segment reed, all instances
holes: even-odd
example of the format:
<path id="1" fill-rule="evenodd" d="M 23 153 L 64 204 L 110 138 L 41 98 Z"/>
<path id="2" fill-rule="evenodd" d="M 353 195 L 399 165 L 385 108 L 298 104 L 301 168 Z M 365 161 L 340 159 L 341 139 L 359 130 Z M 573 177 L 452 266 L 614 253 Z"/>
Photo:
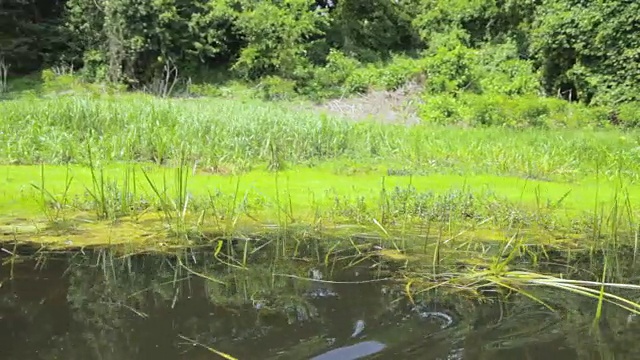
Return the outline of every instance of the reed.
<path id="1" fill-rule="evenodd" d="M 434 173 L 490 174 L 547 180 L 574 181 L 600 176 L 604 179 L 622 178 L 637 184 L 640 174 L 639 155 L 636 149 L 640 138 L 636 130 L 597 129 L 569 130 L 528 129 L 524 131 L 494 127 L 464 129 L 423 124 L 411 127 L 370 122 L 353 122 L 284 104 L 273 104 L 256 101 L 245 102 L 214 99 L 172 100 L 133 95 L 96 99 L 78 97 L 41 100 L 20 99 L 0 102 L 0 139 L 4 145 L 0 150 L 0 163 L 38 164 L 43 160 L 50 164 L 87 163 L 87 146 L 92 143 L 94 160 L 150 162 L 161 164 L 179 164 L 184 143 L 193 161 L 198 160 L 199 167 L 242 172 L 256 167 L 274 170 L 302 164 L 313 164 L 334 159 L 350 159 L 360 167 L 383 164 L 391 173 L 411 173 L 415 175 Z"/>

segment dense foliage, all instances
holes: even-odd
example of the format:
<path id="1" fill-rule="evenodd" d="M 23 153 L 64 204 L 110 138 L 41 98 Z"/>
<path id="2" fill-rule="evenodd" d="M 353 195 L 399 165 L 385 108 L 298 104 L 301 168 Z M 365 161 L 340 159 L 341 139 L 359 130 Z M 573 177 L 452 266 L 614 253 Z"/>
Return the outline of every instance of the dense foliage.
<path id="1" fill-rule="evenodd" d="M 3 0 L 0 4 L 0 57 L 15 75 L 62 65 L 79 69 L 86 80 L 115 82 L 138 88 L 179 78 L 194 83 L 212 81 L 222 72 L 246 81 L 262 81 L 263 96 L 270 98 L 286 96 L 290 92 L 322 97 L 361 92 L 373 88 L 394 89 L 411 79 L 423 81 L 429 94 L 492 94 L 507 97 L 547 94 L 598 105 L 612 105 L 639 100 L 640 74 L 640 3 L 632 0 L 264 0 L 54 0 Z"/>

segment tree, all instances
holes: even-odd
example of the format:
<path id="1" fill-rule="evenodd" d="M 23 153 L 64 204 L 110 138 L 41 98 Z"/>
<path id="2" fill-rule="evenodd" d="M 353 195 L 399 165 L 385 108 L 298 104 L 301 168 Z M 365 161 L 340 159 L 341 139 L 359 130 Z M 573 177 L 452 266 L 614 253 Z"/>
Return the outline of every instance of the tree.
<path id="1" fill-rule="evenodd" d="M 0 0 L 0 57 L 10 64 L 12 71 L 19 73 L 26 73 L 40 69 L 44 65 L 51 65 L 58 60 L 58 54 L 64 51 L 67 41 L 64 30 L 60 22 L 64 0 Z"/>
<path id="2" fill-rule="evenodd" d="M 640 3 L 628 0 L 585 1 L 581 0 L 546 0 L 538 9 L 531 37 L 531 50 L 544 75 L 544 85 L 549 93 L 574 89 L 573 97 L 588 103 L 612 104 L 634 100 L 640 100 L 640 96 L 637 91 L 640 86 Z"/>

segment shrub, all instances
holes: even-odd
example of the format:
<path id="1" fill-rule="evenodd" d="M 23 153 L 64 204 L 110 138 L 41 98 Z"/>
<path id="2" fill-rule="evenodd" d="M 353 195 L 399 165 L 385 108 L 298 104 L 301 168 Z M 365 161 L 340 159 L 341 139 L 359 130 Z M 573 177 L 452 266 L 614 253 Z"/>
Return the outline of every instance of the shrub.
<path id="1" fill-rule="evenodd" d="M 489 96 L 472 94 L 464 94 L 457 103 L 460 109 L 461 120 L 466 124 L 474 126 L 480 125 L 484 126 L 495 125 L 506 125 L 510 120 L 514 121 L 516 119 L 508 119 L 506 99 L 502 96 L 498 95 Z"/>
<path id="2" fill-rule="evenodd" d="M 428 122 L 442 125 L 456 123 L 462 120 L 459 110 L 459 105 L 456 99 L 448 95 L 432 95 L 424 98 L 424 102 L 419 109 L 419 115 L 422 120 Z"/>
<path id="3" fill-rule="evenodd" d="M 424 59 L 420 60 L 404 57 L 394 57 L 392 62 L 380 69 L 378 77 L 379 77 L 379 84 L 384 87 L 385 90 L 395 90 L 417 77 L 424 72 Z"/>
<path id="4" fill-rule="evenodd" d="M 541 128 L 560 127 L 574 128 L 585 127 L 601 127 L 607 125 L 608 117 L 606 109 L 586 106 L 582 104 L 569 103 L 561 99 L 539 97 L 532 95 L 516 96 L 512 97 L 502 94 L 472 94 L 468 93 L 455 97 L 448 95 L 425 95 L 424 104 L 420 107 L 419 116 L 425 121 L 440 124 L 463 124 L 469 126 L 501 126 L 515 128 L 537 127 Z"/>
<path id="5" fill-rule="evenodd" d="M 187 92 L 192 95 L 199 96 L 203 96 L 218 97 L 223 95 L 222 90 L 218 87 L 214 85 L 206 83 L 200 84 L 195 84 L 191 83 L 193 84 L 188 84 L 187 88 Z"/>
<path id="6" fill-rule="evenodd" d="M 295 87 L 295 82 L 291 80 L 287 80 L 277 76 L 266 76 L 260 83 L 258 87 L 258 91 L 261 98 L 265 100 L 289 100 L 296 96 Z"/>
<path id="7" fill-rule="evenodd" d="M 344 90 L 343 86 L 348 78 L 361 66 L 360 62 L 355 59 L 349 57 L 339 51 L 332 49 L 327 58 L 327 62 L 325 66 L 315 68 L 311 79 L 307 85 L 306 93 L 314 97 L 320 98 L 333 97 L 339 96 L 344 94 Z"/>
<path id="8" fill-rule="evenodd" d="M 304 93 L 316 98 L 323 98 L 365 93 L 372 89 L 395 90 L 424 72 L 424 59 L 419 60 L 403 56 L 394 56 L 390 62 L 384 64 L 380 63 L 363 65 L 357 60 L 347 56 L 343 53 L 333 49 L 329 54 L 327 64 L 323 67 L 319 67 L 315 69 L 312 80 L 306 84 Z"/>
<path id="9" fill-rule="evenodd" d="M 356 69 L 346 80 L 342 87 L 343 93 L 350 94 L 359 94 L 368 92 L 372 88 L 377 87 L 377 82 L 379 78 L 379 69 L 372 65 Z"/>
<path id="10" fill-rule="evenodd" d="M 76 75 L 71 68 L 55 68 L 43 70 L 41 74 L 42 85 L 41 89 L 41 93 L 48 95 L 53 95 L 57 96 L 64 95 L 87 94 L 94 96 L 109 94 L 121 93 L 126 91 L 126 85 L 118 83 L 89 83 L 84 81 L 82 77 Z"/>
<path id="11" fill-rule="evenodd" d="M 69 73 L 61 74 L 57 74 L 51 69 L 47 69 L 42 71 L 41 77 L 43 82 L 43 90 L 46 92 L 55 92 L 66 91 L 71 90 L 78 86 L 80 82 L 74 75 Z"/>
<path id="12" fill-rule="evenodd" d="M 518 50 L 517 45 L 510 41 L 498 44 L 488 44 L 482 47 L 478 53 L 478 60 L 474 68 L 474 75 L 478 82 L 483 93 L 491 93 L 502 94 L 511 96 L 528 95 L 542 95 L 540 75 L 534 71 L 533 65 L 530 61 L 521 59 Z"/>
<path id="13" fill-rule="evenodd" d="M 640 102 L 628 102 L 620 105 L 617 110 L 615 115 L 618 119 L 612 118 L 613 122 L 619 122 L 620 125 L 627 127 L 636 127 L 640 126 Z"/>

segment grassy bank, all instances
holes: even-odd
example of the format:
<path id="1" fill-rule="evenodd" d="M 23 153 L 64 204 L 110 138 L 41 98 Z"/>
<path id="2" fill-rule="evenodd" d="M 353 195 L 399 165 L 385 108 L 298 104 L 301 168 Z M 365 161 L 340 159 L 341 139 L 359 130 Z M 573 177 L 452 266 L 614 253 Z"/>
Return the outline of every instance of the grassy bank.
<path id="1" fill-rule="evenodd" d="M 306 104 L 268 103 L 253 100 L 197 99 L 168 100 L 136 95 L 101 97 L 56 97 L 49 99 L 20 99 L 0 103 L 0 163 L 0 205 L 3 210 L 5 241 L 16 237 L 16 225 L 25 232 L 24 239 L 65 242 L 68 236 L 63 232 L 34 236 L 35 231 L 83 226 L 92 221 L 108 222 L 148 218 L 145 226 L 162 229 L 169 226 L 174 233 L 213 232 L 231 234 L 240 229 L 246 234 L 263 225 L 323 227 L 354 225 L 383 234 L 396 231 L 418 235 L 426 228 L 437 228 L 439 236 L 453 236 L 460 232 L 504 238 L 503 230 L 528 229 L 538 234 L 543 230 L 582 235 L 601 231 L 606 219 L 612 232 L 636 230 L 639 190 L 640 132 L 615 129 L 513 129 L 497 127 L 462 128 L 453 126 L 384 124 L 373 121 L 356 122 L 317 112 Z M 86 232 L 79 232 L 73 243 L 105 243 L 104 226 L 94 229 L 98 234 L 89 241 Z M 28 221 L 41 222 L 36 230 Z M 479 232 L 475 225 L 482 224 L 484 232 Z M 147 239 L 139 234 L 129 239 Z"/>
<path id="2" fill-rule="evenodd" d="M 164 100 L 140 96 L 120 96 L 96 99 L 72 97 L 43 100 L 25 99 L 0 102 L 0 162 L 7 164 L 89 164 L 89 144 L 95 161 L 110 162 L 129 161 L 176 165 L 181 156 L 185 154 L 189 163 L 198 162 L 198 166 L 225 173 L 267 169 L 272 170 L 282 169 L 289 165 L 315 166 L 322 162 L 339 160 L 346 164 L 345 171 L 360 172 L 371 166 L 384 167 L 391 171 L 409 171 L 415 174 L 444 174 L 513 176 L 547 180 L 572 181 L 600 176 L 609 179 L 619 178 L 634 182 L 638 180 L 640 135 L 637 131 L 561 129 L 528 129 L 518 130 L 499 127 L 488 127 L 467 129 L 430 125 L 405 126 L 401 125 L 346 121 L 296 104 L 216 99 Z"/>
<path id="3" fill-rule="evenodd" d="M 236 176 L 192 172 L 188 167 L 183 170 L 141 165 L 112 165 L 98 170 L 77 166 L 3 166 L 0 180 L 2 212 L 0 219 L 3 241 L 24 241 L 56 246 L 80 246 L 122 243 L 145 247 L 171 243 L 178 245 L 213 242 L 227 238 L 246 238 L 260 233 L 285 230 L 297 235 L 341 237 L 341 247 L 353 247 L 350 237 L 363 235 L 364 243 L 409 253 L 430 253 L 435 242 L 455 240 L 449 246 L 497 241 L 507 243 L 515 236 L 525 239 L 527 244 L 541 244 L 562 249 L 598 248 L 605 243 L 599 237 L 620 238 L 620 245 L 633 246 L 637 234 L 638 186 L 619 187 L 610 182 L 574 184 L 538 181 L 511 177 L 442 175 L 420 176 L 390 176 L 380 173 L 342 175 L 333 173 L 331 167 L 299 168 L 277 172 L 256 171 Z"/>

